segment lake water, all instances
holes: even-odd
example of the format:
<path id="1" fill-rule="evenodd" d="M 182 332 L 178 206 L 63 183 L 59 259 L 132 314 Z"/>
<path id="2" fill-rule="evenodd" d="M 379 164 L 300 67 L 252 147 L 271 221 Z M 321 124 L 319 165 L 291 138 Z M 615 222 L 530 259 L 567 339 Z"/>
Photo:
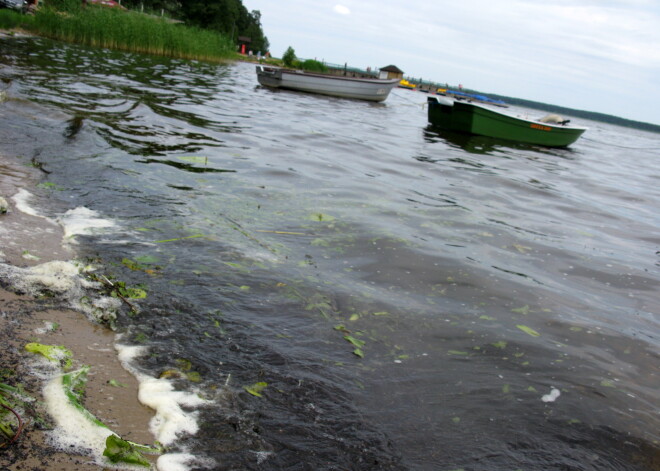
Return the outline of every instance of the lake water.
<path id="1" fill-rule="evenodd" d="M 440 135 L 428 127 L 424 94 L 396 88 L 383 105 L 260 88 L 251 64 L 214 65 L 81 48 L 39 39 L 0 39 L 0 76 L 6 100 L 0 104 L 0 153 L 27 163 L 34 158 L 48 171 L 41 189 L 30 189 L 41 212 L 55 218 L 73 208 L 87 207 L 115 226 L 77 239 L 78 257 L 103 264 L 102 273 L 147 291 L 138 315 L 120 314 L 117 325 L 125 343 L 146 346 L 149 353 L 136 358 L 134 366 L 150 377 L 178 369 L 177 390 L 196 393 L 210 402 L 193 410 L 199 429 L 194 435 L 180 434 L 170 449 L 194 454 L 190 469 L 331 470 L 660 470 L 659 438 L 660 135 L 572 118 L 590 129 L 570 149 L 552 149 L 512 145 L 483 138 Z M 536 116 L 544 113 L 522 109 L 510 111 Z"/>

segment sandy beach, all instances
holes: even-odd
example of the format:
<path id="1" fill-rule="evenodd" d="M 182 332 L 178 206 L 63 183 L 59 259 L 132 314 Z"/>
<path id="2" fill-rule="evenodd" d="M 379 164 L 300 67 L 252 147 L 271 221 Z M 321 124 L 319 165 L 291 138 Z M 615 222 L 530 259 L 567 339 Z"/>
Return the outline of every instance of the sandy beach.
<path id="1" fill-rule="evenodd" d="M 25 343 L 32 342 L 64 346 L 73 352 L 74 366 L 91 365 L 86 392 L 85 407 L 119 435 L 134 442 L 150 444 L 154 440 L 147 426 L 153 412 L 137 400 L 138 382 L 119 363 L 114 347 L 115 333 L 105 327 L 93 324 L 81 313 L 69 309 L 56 299 L 35 299 L 20 293 L 13 292 L 10 280 L 0 278 L 0 333 L 4 341 L 0 354 L 4 382 L 13 386 L 22 385 L 30 395 L 40 401 L 44 382 L 33 371 L 34 355 L 25 351 Z M 63 229 L 49 220 L 22 212 L 12 197 L 24 189 L 34 193 L 43 174 L 39 169 L 27 166 L 12 156 L 0 156 L 0 194 L 9 204 L 9 212 L 0 215 L 0 259 L 3 263 L 18 267 L 27 267 L 55 260 L 68 260 L 76 255 L 63 242 Z M 64 453 L 51 444 L 48 427 L 38 421 L 34 411 L 20 411 L 25 427 L 19 439 L 11 445 L 0 448 L 0 470 L 99 470 L 99 465 L 93 463 L 92 458 L 78 451 Z"/>

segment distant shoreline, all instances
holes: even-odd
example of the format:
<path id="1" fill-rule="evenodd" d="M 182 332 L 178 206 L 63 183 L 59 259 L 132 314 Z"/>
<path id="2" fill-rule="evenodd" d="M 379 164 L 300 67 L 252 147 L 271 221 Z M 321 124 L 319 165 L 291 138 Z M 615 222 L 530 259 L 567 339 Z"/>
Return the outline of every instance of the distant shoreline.
<path id="1" fill-rule="evenodd" d="M 660 125 L 618 117 L 613 115 L 609 115 L 604 113 L 581 110 L 549 104 L 521 98 L 511 97 L 490 93 L 466 89 L 465 92 L 475 93 L 485 95 L 491 98 L 502 100 L 508 104 L 513 105 L 517 105 L 538 110 L 558 113 L 605 123 L 657 133 L 660 133 Z M 19 29 L 0 29 L 0 37 L 5 37 L 14 35 L 27 36 L 34 36 Z M 247 56 L 236 60 L 247 62 L 259 62 L 257 56 Z"/>

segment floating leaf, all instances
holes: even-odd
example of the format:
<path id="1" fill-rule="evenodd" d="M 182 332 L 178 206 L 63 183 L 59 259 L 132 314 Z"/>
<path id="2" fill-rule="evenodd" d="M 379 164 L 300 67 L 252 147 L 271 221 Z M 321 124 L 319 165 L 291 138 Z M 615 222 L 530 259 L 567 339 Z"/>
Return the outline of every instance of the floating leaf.
<path id="1" fill-rule="evenodd" d="M 143 264 L 154 264 L 159 262 L 159 258 L 155 256 L 149 255 L 142 255 L 144 256 L 140 256 L 136 257 L 136 261 Z"/>
<path id="2" fill-rule="evenodd" d="M 452 420 L 452 422 L 456 424 L 460 423 L 461 420 L 460 417 L 453 417 Z"/>
<path id="3" fill-rule="evenodd" d="M 512 309 L 512 312 L 520 314 L 527 315 L 530 311 L 530 307 L 527 305 L 524 306 L 520 308 Z"/>
<path id="4" fill-rule="evenodd" d="M 123 295 L 128 298 L 133 299 L 141 299 L 146 298 L 147 294 L 148 293 L 144 290 L 139 288 L 132 287 L 128 287 L 123 289 L 122 295 Z"/>
<path id="5" fill-rule="evenodd" d="M 334 325 L 334 330 L 337 330 L 347 334 L 351 332 L 342 324 L 340 324 L 335 326 Z"/>
<path id="6" fill-rule="evenodd" d="M 61 378 L 61 383 L 68 400 L 70 404 L 76 408 L 87 420 L 96 425 L 103 428 L 108 428 L 107 426 L 81 405 L 84 395 L 87 378 L 87 374 L 89 370 L 90 366 L 84 366 L 78 370 L 65 374 Z"/>
<path id="7" fill-rule="evenodd" d="M 190 371 L 192 368 L 192 362 L 189 360 L 184 358 L 180 358 L 175 360 L 176 363 L 179 368 L 184 371 Z"/>
<path id="8" fill-rule="evenodd" d="M 121 383 L 114 379 L 112 379 L 108 381 L 108 383 L 109 385 L 115 387 L 126 387 L 128 386 L 122 383 Z"/>
<path id="9" fill-rule="evenodd" d="M 34 261 L 40 260 L 40 257 L 30 254 L 28 250 L 26 250 L 22 252 L 22 257 L 29 260 L 36 260 Z"/>
<path id="10" fill-rule="evenodd" d="M 349 321 L 356 321 L 361 317 L 357 314 L 353 314 L 349 319 Z"/>
<path id="11" fill-rule="evenodd" d="M 511 390 L 511 388 L 509 384 L 504 384 L 502 388 L 502 392 L 505 394 L 509 394 Z"/>
<path id="12" fill-rule="evenodd" d="M 194 371 L 187 373 L 186 376 L 188 380 L 194 383 L 197 383 L 201 382 L 201 376 L 199 372 L 195 372 Z"/>
<path id="13" fill-rule="evenodd" d="M 600 385 L 604 387 L 615 388 L 616 386 L 612 381 L 608 380 L 604 380 L 600 382 Z"/>
<path id="14" fill-rule="evenodd" d="M 257 397 L 262 397 L 261 391 L 262 391 L 267 387 L 267 383 L 265 382 L 258 382 L 254 384 L 249 386 L 244 386 L 244 389 L 249 393 Z"/>
<path id="15" fill-rule="evenodd" d="M 344 338 L 346 340 L 353 344 L 353 345 L 359 349 L 360 348 L 364 346 L 366 342 L 363 341 L 355 338 L 354 337 L 349 335 L 345 335 Z"/>
<path id="16" fill-rule="evenodd" d="M 58 346 L 46 345 L 38 343 L 29 343 L 25 345 L 25 350 L 26 350 L 32 353 L 40 354 L 49 360 L 57 363 L 62 362 L 65 369 L 71 368 L 72 364 L 72 352 L 63 346 Z"/>
<path id="17" fill-rule="evenodd" d="M 353 355 L 354 354 L 359 357 L 362 358 L 364 357 L 364 354 L 361 348 L 357 348 L 353 351 Z"/>
<path id="18" fill-rule="evenodd" d="M 123 258 L 121 263 L 130 269 L 136 271 L 141 271 L 143 268 L 136 262 L 132 260 L 127 258 Z"/>
<path id="19" fill-rule="evenodd" d="M 184 376 L 184 372 L 183 374 L 180 370 L 174 369 L 163 370 L 159 375 L 159 378 L 164 379 L 176 378 L 180 378 Z"/>
<path id="20" fill-rule="evenodd" d="M 523 325 L 517 325 L 516 327 L 526 333 L 531 336 L 538 337 L 542 334 L 539 333 L 530 327 Z"/>
<path id="21" fill-rule="evenodd" d="M 497 319 L 495 318 L 487 315 L 483 315 L 478 318 L 484 320 L 493 321 Z"/>
<path id="22" fill-rule="evenodd" d="M 122 439 L 116 435 L 112 434 L 106 438 L 106 446 L 103 455 L 107 457 L 112 463 L 123 463 L 147 467 L 151 466 L 150 462 L 143 456 L 137 445 Z"/>
<path id="23" fill-rule="evenodd" d="M 492 344 L 494 347 L 498 348 L 503 349 L 507 347 L 507 342 L 505 341 L 500 341 Z"/>

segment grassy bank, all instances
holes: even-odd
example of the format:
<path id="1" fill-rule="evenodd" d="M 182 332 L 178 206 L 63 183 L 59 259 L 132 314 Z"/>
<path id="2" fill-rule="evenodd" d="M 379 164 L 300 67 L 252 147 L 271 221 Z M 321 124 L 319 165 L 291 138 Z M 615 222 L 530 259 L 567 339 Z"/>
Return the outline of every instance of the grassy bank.
<path id="1" fill-rule="evenodd" d="M 174 24 L 159 18 L 128 11 L 99 7 L 89 7 L 73 12 L 61 12 L 51 9 L 43 9 L 33 16 L 22 15 L 5 9 L 0 10 L 0 29 L 21 29 L 34 34 L 53 39 L 96 47 L 100 47 L 132 52 L 146 53 L 171 57 L 217 62 L 232 60 L 235 56 L 235 46 L 229 38 L 216 32 Z"/>

